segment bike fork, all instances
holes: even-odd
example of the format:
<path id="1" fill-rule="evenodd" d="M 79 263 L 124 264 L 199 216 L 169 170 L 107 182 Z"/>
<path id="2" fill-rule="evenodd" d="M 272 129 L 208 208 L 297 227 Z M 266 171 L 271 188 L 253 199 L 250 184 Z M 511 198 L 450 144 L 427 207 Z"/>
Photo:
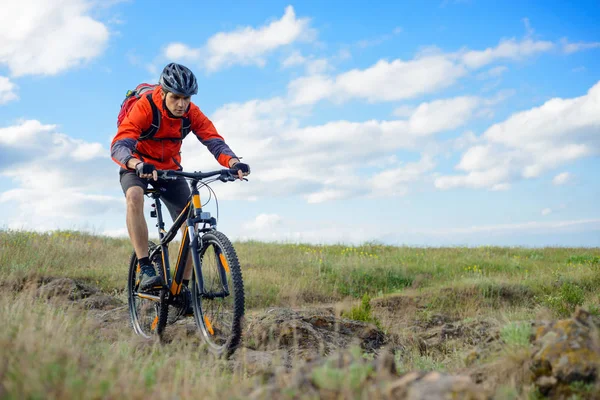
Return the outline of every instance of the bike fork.
<path id="1" fill-rule="evenodd" d="M 203 279 L 202 272 L 201 274 L 200 258 L 198 252 L 198 236 L 195 231 L 195 224 L 188 221 L 187 227 L 188 231 L 188 235 L 190 242 L 190 250 L 192 253 L 193 265 L 199 292 L 202 296 L 205 294 Z"/>

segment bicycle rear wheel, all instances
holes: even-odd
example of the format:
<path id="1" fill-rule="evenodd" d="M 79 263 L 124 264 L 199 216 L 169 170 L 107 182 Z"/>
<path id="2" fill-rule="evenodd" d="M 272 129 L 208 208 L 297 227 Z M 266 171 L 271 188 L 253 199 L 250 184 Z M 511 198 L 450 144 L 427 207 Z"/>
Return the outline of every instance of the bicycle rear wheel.
<path id="1" fill-rule="evenodd" d="M 203 235 L 199 251 L 200 271 L 204 285 L 204 291 L 200 290 L 197 277 L 195 271 L 192 280 L 192 300 L 195 321 L 210 351 L 219 356 L 229 357 L 239 345 L 241 337 L 242 321 L 244 313 L 244 290 L 241 270 L 235 250 L 228 238 L 220 232 L 213 231 Z"/>
<path id="2" fill-rule="evenodd" d="M 150 338 L 154 335 L 161 337 L 167 323 L 168 311 L 168 306 L 166 300 L 167 291 L 165 288 L 158 290 L 151 290 L 142 292 L 138 291 L 139 287 L 141 271 L 140 271 L 137 257 L 134 250 L 131 256 L 129 266 L 128 289 L 128 301 L 131 323 L 135 333 L 145 338 Z M 164 280 L 162 264 L 162 252 L 159 250 L 151 260 L 155 269 Z M 156 244 L 149 241 L 149 255 L 156 248 Z"/>

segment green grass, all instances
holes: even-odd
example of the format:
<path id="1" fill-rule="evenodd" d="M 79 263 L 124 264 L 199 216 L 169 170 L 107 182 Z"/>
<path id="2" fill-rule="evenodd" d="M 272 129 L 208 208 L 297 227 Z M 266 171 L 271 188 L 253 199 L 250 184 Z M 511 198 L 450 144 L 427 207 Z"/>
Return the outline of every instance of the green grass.
<path id="1" fill-rule="evenodd" d="M 530 343 L 530 337 L 532 330 L 530 324 L 524 323 L 515 322 L 511 322 L 503 327 L 500 332 L 500 336 L 503 341 L 507 346 L 512 347 L 529 347 Z"/>
<path id="2" fill-rule="evenodd" d="M 251 241 L 233 243 L 242 267 L 248 310 L 259 312 L 264 308 L 343 304 L 342 317 L 376 324 L 390 334 L 397 335 L 402 350 L 396 353 L 396 366 L 402 372 L 417 370 L 458 371 L 465 367 L 465 355 L 474 348 L 459 337 L 432 349 L 423 350 L 416 335 L 416 324 L 439 314 L 465 324 L 492 319 L 507 353 L 518 366 L 528 352 L 530 328 L 528 321 L 539 315 L 549 318 L 567 317 L 577 306 L 585 306 L 595 315 L 600 315 L 600 248 L 558 248 L 484 247 L 421 248 L 399 247 L 370 243 L 359 246 L 260 243 Z M 128 322 L 113 325 L 107 333 L 104 324 L 73 309 L 57 306 L 19 291 L 41 277 L 70 277 L 95 285 L 105 293 L 124 298 L 131 246 L 129 240 L 104 237 L 70 231 L 41 233 L 0 230 L 0 319 L 3 324 L 0 334 L 0 387 L 5 387 L 8 398 L 188 398 L 213 396 L 237 398 L 241 387 L 252 387 L 254 378 L 233 372 L 190 343 L 176 343 L 160 346 L 140 341 L 134 337 Z M 313 375 L 317 387 L 356 389 L 351 383 L 365 381 L 371 372 L 359 366 L 349 373 L 327 365 Z M 382 296 L 409 298 L 383 318 L 371 306 Z M 524 392 L 508 380 L 498 382 L 498 395 L 518 399 Z M 178 243 L 172 243 L 171 257 L 176 258 Z M 583 385 L 574 389 L 584 394 L 591 388 Z"/>
<path id="3" fill-rule="evenodd" d="M 196 347 L 179 343 L 163 346 L 139 341 L 132 337 L 127 325 L 113 327 L 111 338 L 104 336 L 96 320 L 66 307 L 56 307 L 22 293 L 15 296 L 0 295 L 0 318 L 3 322 L 3 328 L 0 332 L 0 359 L 4 360 L 0 368 L 1 382 L 10 398 L 21 399 L 110 398 L 144 398 L 150 394 L 152 398 L 169 399 L 176 393 L 179 398 L 194 398 L 199 393 L 213 398 L 237 379 Z"/>
<path id="4" fill-rule="evenodd" d="M 341 316 L 352 320 L 361 321 L 374 324 L 381 329 L 382 327 L 380 322 L 372 313 L 370 301 L 371 299 L 369 295 L 365 294 L 362 299 L 359 305 L 355 306 L 350 311 L 346 312 L 342 312 Z"/>
<path id="5" fill-rule="evenodd" d="M 250 242 L 236 242 L 235 247 L 242 266 L 249 308 L 335 302 L 348 297 L 359 299 L 366 293 L 371 297 L 392 293 L 400 293 L 417 281 L 420 289 L 476 287 L 492 308 L 505 293 L 500 292 L 506 287 L 521 287 L 528 301 L 535 300 L 526 293 L 534 293 L 536 304 L 543 304 L 561 316 L 584 303 L 597 304 L 598 295 L 595 289 L 600 286 L 599 266 L 600 249 L 548 248 L 537 249 L 496 247 L 460 248 L 414 248 L 368 244 L 352 247 L 339 245 L 323 246 Z M 128 239 L 117 239 L 70 231 L 44 233 L 0 231 L 0 280 L 18 280 L 31 275 L 54 276 L 66 276 L 80 279 L 98 286 L 108 293 L 118 293 L 124 291 L 131 246 Z M 172 243 L 171 256 L 176 257 L 178 243 Z"/>

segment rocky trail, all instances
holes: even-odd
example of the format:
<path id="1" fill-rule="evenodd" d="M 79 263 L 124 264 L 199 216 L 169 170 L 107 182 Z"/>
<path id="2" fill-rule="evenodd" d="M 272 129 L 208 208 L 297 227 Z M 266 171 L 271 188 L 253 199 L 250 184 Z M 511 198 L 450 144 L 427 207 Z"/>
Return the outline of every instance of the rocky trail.
<path id="1" fill-rule="evenodd" d="M 543 397 L 567 400 L 576 391 L 578 398 L 600 398 L 600 319 L 579 308 L 570 319 L 547 321 L 530 321 L 531 333 L 529 347 L 517 355 L 507 350 L 502 341 L 499 322 L 492 319 L 459 319 L 443 314 L 433 314 L 424 319 L 415 317 L 422 308 L 418 299 L 400 296 L 372 300 L 372 311 L 387 328 L 386 332 L 373 324 L 342 318 L 335 306 L 298 309 L 278 308 L 247 311 L 242 344 L 226 365 L 232 372 L 255 378 L 262 384 L 247 388 L 246 397 L 251 398 L 296 398 L 302 395 L 328 399 L 353 398 L 358 392 L 370 398 L 419 399 L 491 399 L 499 385 L 532 386 Z M 0 287 L 1 292 L 29 292 L 58 306 L 72 307 L 86 313 L 97 325 L 97 335 L 108 340 L 122 336 L 124 331 L 131 331 L 127 303 L 118 296 L 111 296 L 86 283 L 68 278 L 39 278 Z M 433 357 L 452 353 L 460 348 L 465 362 L 451 373 L 399 370 L 402 360 L 410 355 Z M 167 327 L 165 337 L 167 343 L 183 339 L 186 343 L 202 345 L 193 318 L 185 318 Z"/>

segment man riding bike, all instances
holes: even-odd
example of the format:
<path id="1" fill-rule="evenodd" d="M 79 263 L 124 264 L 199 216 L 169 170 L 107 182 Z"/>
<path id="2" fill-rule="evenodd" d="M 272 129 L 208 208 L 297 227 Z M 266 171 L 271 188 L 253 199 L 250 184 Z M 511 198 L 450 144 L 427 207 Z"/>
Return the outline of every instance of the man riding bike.
<path id="1" fill-rule="evenodd" d="M 144 191 L 152 180 L 152 186 L 162 188 L 162 198 L 173 220 L 180 214 L 187 202 L 191 190 L 185 178 L 167 182 L 157 182 L 157 170 L 182 170 L 180 150 L 183 138 L 191 130 L 222 166 L 238 170 L 239 180 L 250 173 L 249 165 L 241 162 L 219 134 L 213 124 L 191 100 L 191 96 L 197 94 L 198 88 L 196 77 L 189 69 L 180 64 L 169 63 L 162 72 L 157 87 L 147 96 L 141 97 L 133 106 L 119 125 L 118 131 L 111 144 L 111 158 L 122 167 L 119 172 L 121 186 L 126 198 L 126 223 L 129 235 L 140 265 L 142 276 L 139 288 L 146 289 L 162 285 L 162 280 L 156 273 L 148 257 L 148 230 L 143 211 Z M 183 284 L 187 286 L 193 271 L 190 255 L 187 260 Z M 143 134 L 152 130 L 154 128 L 153 134 L 147 137 Z"/>

